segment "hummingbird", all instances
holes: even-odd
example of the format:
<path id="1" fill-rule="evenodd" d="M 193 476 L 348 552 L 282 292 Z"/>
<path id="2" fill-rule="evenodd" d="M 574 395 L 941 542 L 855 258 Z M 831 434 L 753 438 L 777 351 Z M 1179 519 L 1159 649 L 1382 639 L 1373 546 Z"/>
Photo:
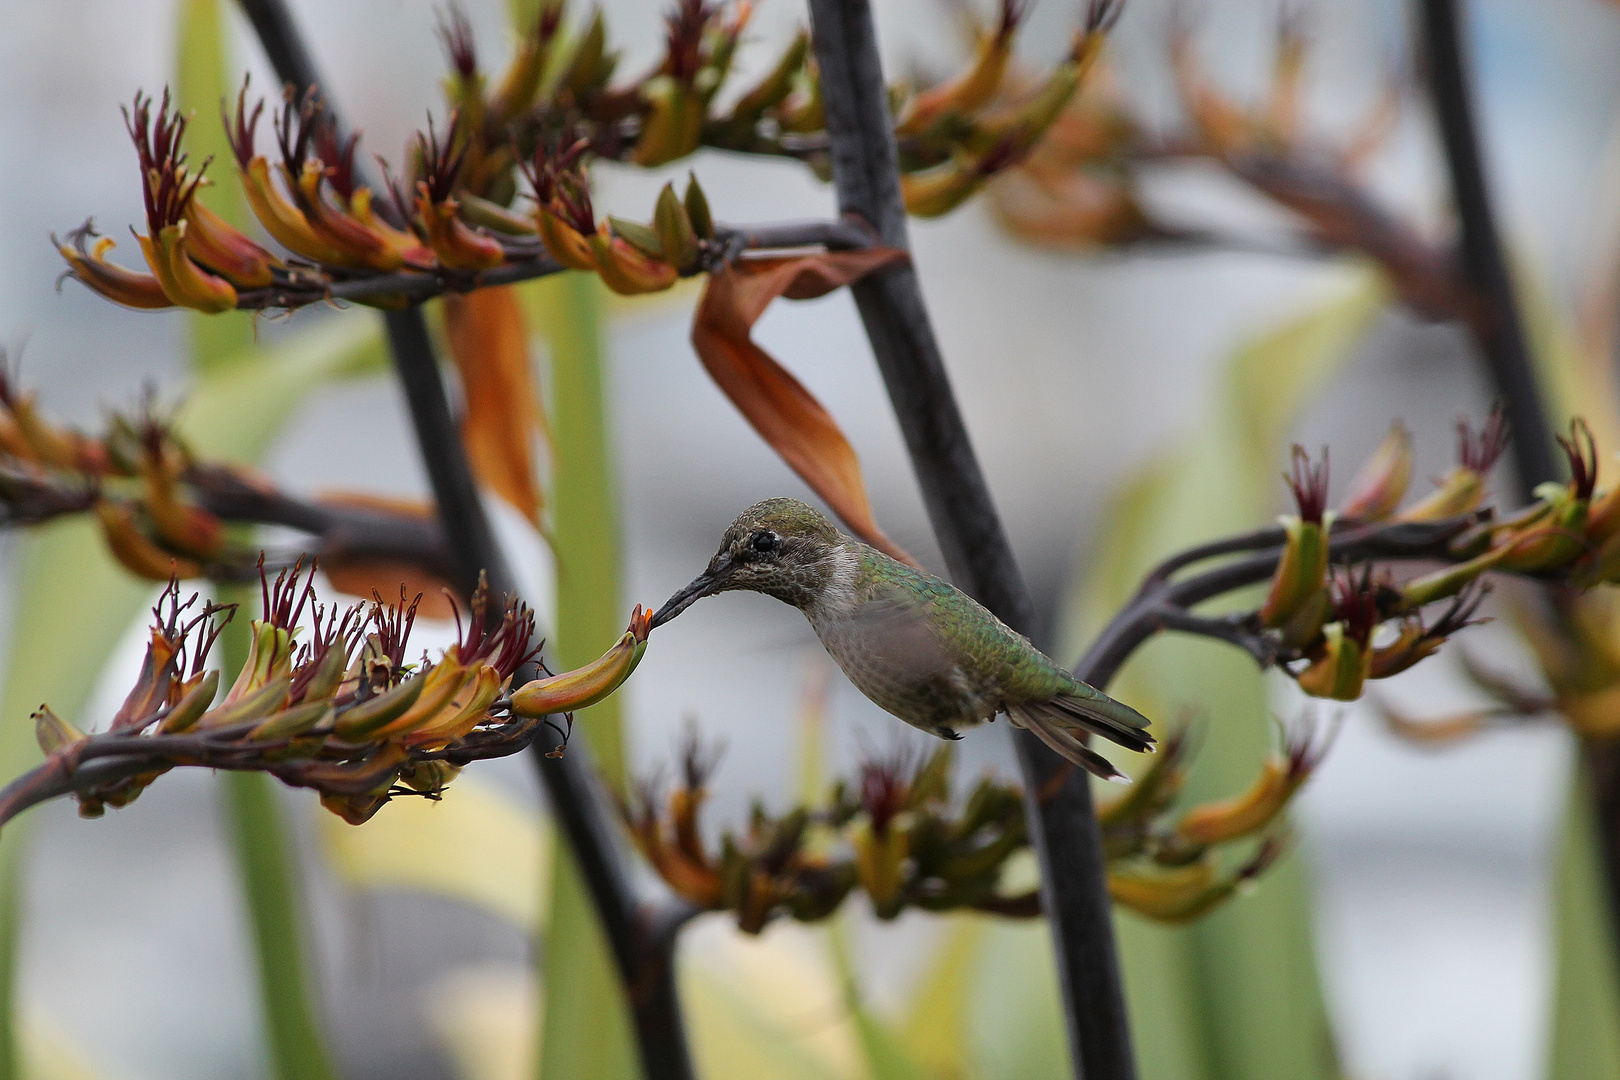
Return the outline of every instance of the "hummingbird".
<path id="1" fill-rule="evenodd" d="M 742 589 L 766 594 L 802 610 L 831 658 L 868 699 L 905 722 L 944 739 L 960 739 L 960 729 L 1006 714 L 1014 725 L 1030 730 L 1055 752 L 1101 778 L 1128 782 L 1128 778 L 1081 740 L 1080 733 L 1093 733 L 1139 753 L 1154 750 L 1146 717 L 1076 678 L 959 588 L 841 533 L 818 511 L 797 499 L 775 498 L 752 505 L 731 523 L 706 571 L 671 597 L 652 617 L 653 628 L 669 621 L 701 597 Z"/>

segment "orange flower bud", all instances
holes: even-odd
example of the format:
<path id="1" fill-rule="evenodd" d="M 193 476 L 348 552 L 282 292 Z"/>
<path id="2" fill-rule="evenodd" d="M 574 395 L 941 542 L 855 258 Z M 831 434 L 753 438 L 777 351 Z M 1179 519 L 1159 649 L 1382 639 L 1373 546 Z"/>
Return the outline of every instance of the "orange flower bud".
<path id="1" fill-rule="evenodd" d="M 323 195 L 324 165 L 318 160 L 304 161 L 301 174 L 296 178 L 300 208 L 310 229 L 333 250 L 343 253 L 337 265 L 389 272 L 400 268 L 405 263 L 402 254 L 389 240 L 354 217 L 329 205 Z"/>
<path id="2" fill-rule="evenodd" d="M 661 260 L 648 257 L 628 242 L 611 234 L 608 224 L 605 220 L 587 240 L 602 281 L 612 290 L 621 295 L 635 295 L 661 291 L 674 285 L 679 276 L 676 268 Z"/>
<path id="3" fill-rule="evenodd" d="M 594 272 L 597 266 L 590 244 L 582 234 L 545 206 L 541 206 L 537 212 L 537 223 L 538 231 L 544 245 L 553 258 L 569 269 L 590 271 Z"/>
<path id="4" fill-rule="evenodd" d="M 68 274 L 108 299 L 128 307 L 145 310 L 156 310 L 174 307 L 175 303 L 168 296 L 155 276 L 126 269 L 107 261 L 106 254 L 117 245 L 111 237 L 100 237 L 92 249 L 86 250 L 85 244 L 88 238 L 96 235 L 89 223 L 69 235 L 72 246 L 61 243 L 53 233 L 50 239 L 70 267 Z"/>
<path id="5" fill-rule="evenodd" d="M 193 197 L 186 210 L 185 252 L 196 261 L 240 288 L 268 287 L 273 281 L 273 269 L 282 266 L 281 261 L 232 226 Z"/>
<path id="6" fill-rule="evenodd" d="M 95 511 L 110 552 L 131 573 L 150 580 L 166 581 L 173 577 L 184 579 L 200 577 L 202 573 L 201 565 L 192 560 L 178 557 L 160 548 L 144 535 L 139 526 L 134 508 L 130 504 L 105 500 L 97 502 Z"/>
<path id="7" fill-rule="evenodd" d="M 651 622 L 651 612 L 645 612 L 639 604 L 633 613 L 629 628 L 620 641 L 595 661 L 578 669 L 531 681 L 511 695 L 511 711 L 516 715 L 533 718 L 583 709 L 604 699 L 616 690 L 633 672 L 645 650 Z"/>
<path id="8" fill-rule="evenodd" d="M 145 257 L 167 296 L 178 305 L 209 313 L 217 313 L 234 309 L 237 301 L 236 289 L 228 281 L 201 268 L 188 257 L 183 247 L 188 223 L 183 219 L 178 224 L 165 226 L 153 236 L 137 236 Z"/>
<path id="9" fill-rule="evenodd" d="M 422 182 L 417 203 L 419 214 L 427 235 L 428 244 L 443 265 L 457 270 L 485 270 L 501 265 L 505 260 L 505 251 L 499 241 L 466 225 L 458 216 L 458 205 L 454 198 L 435 203 L 429 200 L 427 185 Z"/>
<path id="10" fill-rule="evenodd" d="M 282 195 L 271 180 L 268 161 L 263 156 L 255 156 L 239 169 L 243 190 L 256 217 L 271 236 L 290 251 L 315 262 L 347 266 L 345 253 L 315 232 L 301 210 Z"/>

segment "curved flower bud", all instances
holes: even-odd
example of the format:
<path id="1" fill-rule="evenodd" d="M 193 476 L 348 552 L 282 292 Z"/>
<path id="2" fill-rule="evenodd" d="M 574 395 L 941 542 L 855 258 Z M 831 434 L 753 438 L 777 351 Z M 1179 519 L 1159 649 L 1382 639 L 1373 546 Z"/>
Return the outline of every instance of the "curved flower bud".
<path id="1" fill-rule="evenodd" d="M 924 136 L 949 117 L 967 115 L 985 106 L 1000 89 L 1013 53 L 1013 38 L 1026 10 L 1023 0 L 1001 0 L 999 21 L 994 31 L 982 36 L 972 63 L 958 77 L 920 93 L 909 102 L 896 125 L 896 134 L 903 136 Z"/>
<path id="2" fill-rule="evenodd" d="M 660 259 L 650 257 L 625 240 L 613 235 L 605 220 L 587 239 L 599 276 L 612 291 L 621 295 L 635 295 L 662 291 L 674 285 L 679 278 L 676 268 Z"/>
<path id="3" fill-rule="evenodd" d="M 274 269 L 284 266 L 280 260 L 233 227 L 194 197 L 186 210 L 185 250 L 195 261 L 240 288 L 256 288 L 270 286 L 274 280 Z"/>
<path id="4" fill-rule="evenodd" d="M 1193 921 L 1228 899 L 1249 882 L 1263 874 L 1281 854 L 1285 846 L 1283 837 L 1275 836 L 1267 839 L 1250 861 L 1229 876 L 1219 877 L 1213 858 L 1207 855 L 1190 866 L 1168 869 L 1112 870 L 1108 876 L 1108 890 L 1114 902 L 1148 917 L 1175 924 Z"/>
<path id="5" fill-rule="evenodd" d="M 475 674 L 453 657 L 448 655 L 424 676 L 424 684 L 414 704 L 395 719 L 376 731 L 373 737 L 382 738 L 403 734 L 418 729 L 438 717 L 441 712 L 451 706 L 456 697 L 473 678 Z"/>
<path id="6" fill-rule="evenodd" d="M 1468 513 L 1477 508 L 1484 499 L 1488 474 L 1507 447 L 1508 434 L 1504 414 L 1499 406 L 1490 414 L 1476 437 L 1465 418 L 1458 419 L 1458 464 L 1429 496 L 1396 515 L 1396 521 L 1435 521 Z"/>
<path id="7" fill-rule="evenodd" d="M 182 220 L 178 224 L 165 226 L 154 236 L 136 236 L 146 259 L 165 292 L 176 304 L 208 313 L 216 313 L 235 309 L 238 294 L 230 282 L 201 268 L 189 258 L 185 250 L 186 221 Z"/>
<path id="8" fill-rule="evenodd" d="M 184 464 L 177 447 L 165 440 L 161 431 L 155 429 L 148 433 L 147 452 L 143 454 L 138 467 L 142 483 L 143 504 L 158 537 L 165 545 L 187 555 L 206 560 L 216 556 L 225 545 L 224 525 L 216 515 L 184 498 L 180 491 L 179 480 Z"/>
<path id="9" fill-rule="evenodd" d="M 801 28 L 771 70 L 736 101 L 725 123 L 741 130 L 751 130 L 767 111 L 785 100 L 793 89 L 795 80 L 804 66 L 809 52 L 810 38 L 808 32 Z"/>
<path id="10" fill-rule="evenodd" d="M 505 250 L 496 239 L 471 228 L 458 218 L 458 203 L 452 197 L 471 141 L 458 139 L 463 115 L 458 111 L 452 114 L 451 122 L 442 143 L 438 138 L 430 115 L 428 133 L 418 135 L 418 148 L 423 179 L 418 181 L 416 203 L 428 245 L 444 266 L 459 270 L 484 270 L 500 265 L 505 259 Z"/>
<path id="11" fill-rule="evenodd" d="M 344 256 L 339 265 L 389 272 L 404 266 L 405 259 L 393 243 L 355 217 L 331 206 L 321 193 L 326 171 L 319 159 L 305 161 L 295 181 L 299 205 L 310 228 L 332 248 L 342 252 Z M 367 200 L 369 210 L 369 190 Z"/>
<path id="12" fill-rule="evenodd" d="M 1339 509 L 1339 518 L 1356 521 L 1377 521 L 1389 517 L 1398 507 L 1410 482 L 1412 462 L 1412 443 L 1410 434 L 1404 425 L 1397 421 L 1357 474 L 1351 485 L 1351 491 Z"/>
<path id="13" fill-rule="evenodd" d="M 1271 757 L 1263 763 L 1261 774 L 1248 790 L 1232 798 L 1195 807 L 1187 812 L 1176 826 L 1178 834 L 1190 844 L 1208 846 L 1244 837 L 1265 830 L 1275 821 L 1321 761 L 1332 738 L 1317 742 L 1313 725 L 1306 724 L 1292 737 L 1284 755 Z"/>
<path id="14" fill-rule="evenodd" d="M 69 234 L 70 245 L 61 243 L 53 233 L 50 240 L 71 268 L 63 276 L 71 276 L 108 299 L 128 307 L 144 310 L 160 310 L 176 306 L 164 291 L 158 279 L 153 275 L 129 270 L 107 261 L 106 254 L 117 245 L 111 237 L 100 237 L 92 249 L 86 250 L 87 239 L 97 236 L 91 222 L 87 222 Z"/>
<path id="15" fill-rule="evenodd" d="M 194 726 L 205 713 L 215 698 L 220 681 L 220 673 L 216 670 L 205 673 L 191 689 L 187 690 L 179 700 L 172 705 L 159 724 L 158 732 L 164 734 L 184 732 Z"/>
<path id="16" fill-rule="evenodd" d="M 1296 676 L 1297 684 L 1309 695 L 1351 702 L 1358 698 L 1370 673 L 1372 659 L 1371 638 L 1380 620 L 1379 597 L 1382 586 L 1374 581 L 1369 567 L 1359 578 L 1351 570 L 1333 584 L 1333 621 L 1323 628 L 1323 641 L 1312 654 L 1310 665 Z"/>
<path id="17" fill-rule="evenodd" d="M 704 100 L 694 87 L 667 75 L 659 75 L 647 80 L 639 87 L 639 95 L 649 110 L 630 158 L 635 164 L 650 168 L 669 163 L 691 154 L 700 145 L 705 117 Z"/>
<path id="18" fill-rule="evenodd" d="M 1395 640 L 1384 646 L 1374 649 L 1368 678 L 1376 679 L 1387 678 L 1404 671 L 1437 652 L 1449 637 L 1462 629 L 1490 620 L 1473 617 L 1489 591 L 1489 583 L 1475 577 L 1461 589 L 1453 602 L 1435 623 L 1426 627 L 1420 617 L 1414 615 L 1404 621 Z"/>
<path id="19" fill-rule="evenodd" d="M 505 260 L 505 250 L 498 240 L 469 226 L 459 219 L 457 200 L 449 199 L 434 203 L 427 198 L 427 186 L 423 183 L 417 204 L 421 220 L 425 229 L 429 246 L 445 267 L 461 270 L 485 270 L 501 265 Z"/>
<path id="20" fill-rule="evenodd" d="M 185 579 L 202 576 L 202 566 L 194 560 L 179 557 L 159 547 L 142 532 L 134 507 L 127 503 L 104 499 L 96 503 L 95 512 L 109 550 L 121 565 L 137 576 L 151 580 L 164 581 L 174 577 Z"/>
<path id="21" fill-rule="evenodd" d="M 530 719 L 583 709 L 604 699 L 616 690 L 633 672 L 645 650 L 651 627 L 651 612 L 637 605 L 626 634 L 600 658 L 581 668 L 531 681 L 511 695 L 511 712 Z"/>
<path id="22" fill-rule="evenodd" d="M 408 732 L 405 737 L 406 746 L 413 748 L 439 748 L 461 738 L 487 717 L 490 708 L 500 695 L 504 680 L 502 675 L 493 667 L 487 664 L 479 664 L 448 707 L 419 728 Z"/>
<path id="23" fill-rule="evenodd" d="M 1328 535 L 1334 516 L 1326 510 L 1328 478 L 1328 458 L 1325 448 L 1321 464 L 1313 466 L 1302 446 L 1294 445 L 1292 453 L 1292 474 L 1284 477 L 1294 496 L 1298 509 L 1298 516 L 1285 516 L 1280 519 L 1287 537 L 1286 546 L 1273 577 L 1268 597 L 1260 612 L 1262 624 L 1269 628 L 1283 627 L 1318 599 L 1325 585 L 1329 551 Z"/>
<path id="24" fill-rule="evenodd" d="M 48 756 L 71 748 L 85 741 L 89 737 L 69 722 L 57 716 L 45 704 L 32 714 L 35 725 L 36 740 L 42 751 Z"/>

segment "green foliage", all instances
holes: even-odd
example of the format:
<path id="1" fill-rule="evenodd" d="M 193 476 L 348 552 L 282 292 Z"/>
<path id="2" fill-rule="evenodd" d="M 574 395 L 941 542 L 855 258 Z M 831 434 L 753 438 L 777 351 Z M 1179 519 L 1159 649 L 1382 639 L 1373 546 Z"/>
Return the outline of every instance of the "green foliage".
<path id="1" fill-rule="evenodd" d="M 1251 530 L 1278 506 L 1280 464 L 1296 414 L 1338 368 L 1385 302 L 1382 280 L 1365 273 L 1318 308 L 1248 342 L 1234 353 L 1218 386 L 1212 406 L 1176 452 L 1153 464 L 1123 489 L 1099 535 L 1104 538 L 1066 608 L 1060 656 L 1074 655 L 1155 562 L 1175 550 L 1222 534 Z M 1257 892 L 1184 929 L 1151 926 L 1123 912 L 1116 918 L 1123 953 L 1139 1064 L 1144 1080 L 1295 1080 L 1328 1075 L 1328 1033 L 1310 939 L 1307 889 L 1298 859 L 1286 858 L 1263 879 Z M 1127 667 L 1113 688 L 1119 696 L 1156 718 L 1174 718 L 1184 706 L 1197 705 L 1208 733 L 1192 766 L 1187 796 L 1200 802 L 1229 795 L 1249 785 L 1274 736 L 1264 679 L 1247 656 L 1217 642 L 1171 636 L 1154 639 Z"/>
<path id="2" fill-rule="evenodd" d="M 590 661 L 622 633 L 616 491 L 608 447 L 603 381 L 598 285 L 592 277 L 571 272 L 525 286 L 528 311 L 546 340 L 551 356 L 555 456 L 552 500 L 558 587 L 556 658 L 563 669 Z M 555 844 L 549 921 L 543 957 L 546 984 L 540 1074 L 543 1080 L 588 1076 L 605 1080 L 639 1076 L 628 1007 L 603 929 L 566 843 Z M 626 781 L 620 698 L 614 696 L 578 714 L 575 737 L 588 744 L 607 782 L 622 792 Z"/>
<path id="3" fill-rule="evenodd" d="M 1605 901 L 1606 891 L 1594 829 L 1591 793 L 1578 768 L 1568 798 L 1556 880 L 1556 969 L 1548 1080 L 1586 1080 L 1591 1077 L 1620 1076 L 1620 973 L 1616 972 L 1614 933 Z"/>

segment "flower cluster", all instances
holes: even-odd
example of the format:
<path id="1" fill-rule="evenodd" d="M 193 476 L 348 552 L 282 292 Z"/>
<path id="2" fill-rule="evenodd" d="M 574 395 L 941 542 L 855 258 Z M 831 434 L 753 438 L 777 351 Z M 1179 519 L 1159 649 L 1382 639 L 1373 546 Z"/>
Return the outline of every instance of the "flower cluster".
<path id="1" fill-rule="evenodd" d="M 999 177 L 990 188 L 991 204 L 1004 226 L 1024 240 L 1052 248 L 1085 249 L 1147 242 L 1241 247 L 1303 256 L 1348 249 L 1376 260 L 1407 307 L 1427 319 L 1466 316 L 1465 291 L 1451 253 L 1383 205 L 1364 177 L 1366 165 L 1385 143 L 1401 113 L 1402 95 L 1398 80 L 1390 80 L 1351 129 L 1337 138 L 1314 129 L 1305 121 L 1303 87 L 1309 43 L 1300 17 L 1286 14 L 1281 20 L 1269 88 L 1258 102 L 1243 102 L 1229 95 L 1206 73 L 1186 20 L 1173 22 L 1167 50 L 1184 122 L 1177 128 L 1157 132 L 1129 106 L 1105 71 L 1087 81 L 1025 160 Z M 1289 237 L 1244 237 L 1176 221 L 1155 212 L 1142 192 L 1141 178 L 1151 169 L 1193 160 L 1210 161 L 1284 211 L 1301 226 Z"/>
<path id="2" fill-rule="evenodd" d="M 99 439 L 51 423 L 39 410 L 34 394 L 20 391 L 0 364 L 0 522 L 31 525 L 65 513 L 92 512 L 100 524 L 110 550 L 132 573 L 155 580 L 203 576 L 206 567 L 218 571 L 226 564 L 253 566 L 252 558 L 232 547 L 222 520 L 199 501 L 196 482 L 204 480 L 205 472 L 150 401 L 138 416 L 111 415 L 106 433 Z"/>
<path id="3" fill-rule="evenodd" d="M 537 657 L 533 615 L 518 601 L 496 606 L 482 586 L 472 598 L 466 623 L 457 612 L 458 638 L 435 661 L 407 656 L 418 601 L 375 602 L 340 610 L 317 604 L 308 576 L 299 565 L 262 582 L 263 616 L 252 621 L 248 654 L 227 690 L 216 702 L 222 675 L 205 664 L 233 609 L 181 598 L 173 581 L 159 602 L 142 672 L 106 731 L 86 735 L 43 705 L 35 715 L 36 731 L 47 761 L 0 792 L 0 822 L 50 795 L 73 792 L 87 817 L 127 803 L 166 770 L 185 765 L 268 772 L 291 785 L 316 789 L 327 808 L 355 825 L 367 820 L 396 795 L 417 794 L 436 799 L 468 761 L 516 752 L 528 746 L 547 719 L 599 701 L 630 676 L 646 647 L 650 618 L 638 607 L 622 640 L 591 665 L 555 676 L 545 673 L 513 690 L 514 677 Z M 298 623 L 308 613 L 308 634 Z"/>
<path id="4" fill-rule="evenodd" d="M 1560 442 L 1568 459 L 1570 481 L 1540 485 L 1534 505 L 1505 517 L 1483 507 L 1487 475 L 1506 446 L 1505 426 L 1496 412 L 1476 435 L 1465 422 L 1459 422 L 1459 463 L 1426 498 L 1400 509 L 1410 475 L 1410 439 L 1398 425 L 1371 459 L 1338 517 L 1326 510 L 1327 458 L 1315 467 L 1298 447 L 1290 480 L 1299 513 L 1283 519 L 1285 542 L 1266 603 L 1255 616 L 1288 671 L 1308 694 L 1344 701 L 1360 697 L 1366 681 L 1395 675 L 1435 652 L 1446 639 L 1474 621 L 1491 571 L 1510 572 L 1586 588 L 1620 579 L 1620 488 L 1597 492 L 1597 453 L 1590 433 L 1579 419 Z M 1329 566 L 1328 537 L 1342 538 L 1353 531 L 1448 520 L 1461 522 L 1441 553 L 1448 565 L 1401 581 L 1369 561 L 1336 569 Z M 1426 621 L 1422 610 L 1441 601 L 1450 601 L 1437 617 Z"/>
<path id="5" fill-rule="evenodd" d="M 1098 819 L 1109 864 L 1109 890 L 1116 903 L 1156 920 L 1175 923 L 1191 921 L 1214 909 L 1264 872 L 1281 853 L 1287 840 L 1283 812 L 1324 756 L 1332 737 L 1318 738 L 1314 724 L 1305 720 L 1284 736 L 1282 750 L 1263 762 L 1260 774 L 1248 789 L 1230 798 L 1177 811 L 1175 804 L 1185 782 L 1189 740 L 1185 730 L 1168 739 L 1147 773 L 1126 794 L 1099 808 Z M 1219 849 L 1258 837 L 1260 841 L 1234 866 L 1224 866 Z"/>
<path id="6" fill-rule="evenodd" d="M 666 796 L 657 781 L 642 782 L 622 810 L 638 848 L 673 892 L 703 910 L 733 911 L 742 930 L 755 934 L 781 915 L 808 922 L 826 918 L 857 888 L 867 896 L 877 917 L 891 920 L 910 907 L 933 911 L 970 909 L 1026 918 L 1040 913 L 1037 891 L 1004 892 L 1007 862 L 1029 846 L 1021 788 L 986 775 L 960 800 L 952 792 L 953 747 L 945 745 L 926 758 L 900 752 L 862 764 L 857 780 L 834 782 L 823 806 L 774 814 L 756 801 L 745 830 L 724 830 L 716 851 L 705 838 L 700 816 L 718 754 L 693 738 L 684 750 L 681 780 Z M 1322 756 L 1307 727 L 1280 755 L 1268 761 L 1251 789 L 1233 798 L 1176 812 L 1175 804 L 1184 780 L 1185 734 L 1171 739 L 1149 772 L 1122 798 L 1098 810 L 1110 865 L 1110 888 L 1117 903 L 1164 922 L 1190 921 L 1222 902 L 1273 862 L 1284 842 L 1276 822 Z M 1216 849 L 1263 834 L 1264 840 L 1237 868 L 1223 871 Z"/>
<path id="7" fill-rule="evenodd" d="M 86 224 L 57 245 L 73 276 L 104 296 L 136 309 L 186 307 L 206 312 L 296 306 L 333 298 L 393 308 L 442 292 L 536 276 L 565 267 L 597 272 L 610 288 L 625 293 L 655 292 L 737 253 L 739 237 L 719 236 L 695 179 L 682 201 L 666 188 L 649 225 L 593 216 L 584 168 L 598 158 L 653 167 L 685 157 L 702 145 L 804 158 L 827 173 L 827 140 L 808 37 L 799 33 L 767 75 L 722 111 L 715 109 L 750 13 L 749 5 L 682 0 L 667 19 L 664 56 L 653 70 L 626 85 L 613 83 L 617 60 L 599 10 L 579 34 L 563 35 L 564 6 L 545 4 L 500 79 L 485 78 L 466 18 L 453 8 L 442 32 L 453 71 L 445 82 L 452 115 L 442 134 L 432 120 L 407 153 L 407 175 L 397 179 L 386 166 L 383 188 L 366 184 L 357 163 L 359 135 L 343 136 L 313 87 L 300 94 L 288 88 L 272 116 L 276 161 L 256 145 L 266 102 L 249 103 L 247 83 L 224 119 L 241 188 L 260 226 L 288 255 L 277 256 L 209 210 L 202 198 L 210 161 L 193 166 L 182 147 L 188 120 L 172 109 L 167 90 L 159 104 L 138 93 L 125 118 L 141 168 L 148 231 L 138 238 L 148 271 L 128 269 L 107 258 L 115 243 Z M 1022 3 L 1004 0 L 997 26 L 982 32 L 974 60 L 961 75 L 920 92 L 896 88 L 906 204 L 916 214 L 946 213 L 1031 150 L 1073 96 L 1120 8 L 1115 0 L 1095 1 L 1068 57 L 1038 86 L 1015 86 L 1007 76 Z M 533 208 L 518 204 L 521 171 L 533 182 Z"/>
<path id="8" fill-rule="evenodd" d="M 368 594 L 383 562 L 396 574 L 390 587 L 406 576 L 426 584 L 447 579 L 448 555 L 431 508 L 351 496 L 330 496 L 309 502 L 289 496 L 250 469 L 197 459 L 169 420 L 150 399 L 134 414 L 111 414 L 99 438 L 51 422 L 32 394 L 18 389 L 0 354 L 0 526 L 34 525 L 65 515 L 89 513 L 97 520 L 111 554 L 132 574 L 153 581 L 206 577 L 221 582 L 253 580 L 263 553 L 233 533 L 232 524 L 276 524 L 313 535 L 268 559 L 274 567 L 290 565 L 303 554 L 319 555 L 337 587 L 358 595 Z"/>

